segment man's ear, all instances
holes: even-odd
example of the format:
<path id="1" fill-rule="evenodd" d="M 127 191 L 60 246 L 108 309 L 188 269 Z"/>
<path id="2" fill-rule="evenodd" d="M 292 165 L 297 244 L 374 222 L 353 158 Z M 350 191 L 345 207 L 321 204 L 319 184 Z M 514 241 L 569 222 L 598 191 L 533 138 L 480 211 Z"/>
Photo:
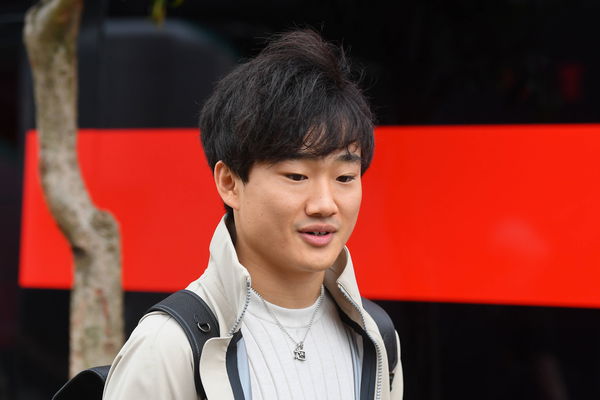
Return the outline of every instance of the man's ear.
<path id="1" fill-rule="evenodd" d="M 239 206 L 239 194 L 242 183 L 241 179 L 222 161 L 218 161 L 214 168 L 214 178 L 217 190 L 224 203 L 233 209 L 237 209 Z"/>

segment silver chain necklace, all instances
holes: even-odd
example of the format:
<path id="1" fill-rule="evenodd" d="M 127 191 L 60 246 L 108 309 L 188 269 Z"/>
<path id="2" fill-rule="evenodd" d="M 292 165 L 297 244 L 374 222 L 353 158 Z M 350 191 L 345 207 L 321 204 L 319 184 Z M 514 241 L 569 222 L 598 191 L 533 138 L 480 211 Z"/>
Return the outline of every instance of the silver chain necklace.
<path id="1" fill-rule="evenodd" d="M 295 347 L 293 352 L 294 356 L 294 359 L 301 361 L 306 361 L 306 353 L 303 347 L 307 336 L 312 326 L 317 313 L 320 308 L 323 301 L 324 295 L 324 289 L 322 284 L 321 286 L 320 293 L 315 310 L 314 310 L 306 330 L 304 336 L 301 341 L 297 342 L 289 333 L 281 323 L 277 317 L 274 312 L 269 306 L 262 296 L 253 288 L 251 288 L 254 293 L 259 297 L 267 310 L 277 325 L 286 336 L 294 343 Z"/>

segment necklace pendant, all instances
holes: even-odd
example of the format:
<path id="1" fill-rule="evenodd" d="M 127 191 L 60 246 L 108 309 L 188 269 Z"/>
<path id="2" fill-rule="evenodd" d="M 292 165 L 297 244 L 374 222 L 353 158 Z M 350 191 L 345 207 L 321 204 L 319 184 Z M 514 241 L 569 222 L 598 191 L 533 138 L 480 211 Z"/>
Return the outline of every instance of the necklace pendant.
<path id="1" fill-rule="evenodd" d="M 303 349 L 303 343 L 299 343 L 296 347 L 294 351 L 294 359 L 301 361 L 305 361 L 306 359 L 306 355 L 304 350 Z"/>

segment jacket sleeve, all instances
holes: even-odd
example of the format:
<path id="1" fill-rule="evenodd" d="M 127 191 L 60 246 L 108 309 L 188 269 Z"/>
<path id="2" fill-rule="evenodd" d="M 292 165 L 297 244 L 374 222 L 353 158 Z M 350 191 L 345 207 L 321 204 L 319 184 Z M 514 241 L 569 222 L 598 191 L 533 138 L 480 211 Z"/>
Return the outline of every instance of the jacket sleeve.
<path id="1" fill-rule="evenodd" d="M 397 359 L 398 361 L 394 370 L 394 377 L 391 389 L 390 398 L 392 400 L 402 400 L 404 387 L 403 382 L 403 373 L 401 361 L 401 357 L 400 342 L 399 337 L 397 332 L 395 332 L 396 336 L 397 348 Z"/>
<path id="2" fill-rule="evenodd" d="M 197 400 L 193 374 L 193 357 L 191 348 L 183 330 L 174 319 L 163 313 L 153 313 L 144 317 L 140 322 L 113 362 L 108 376 L 103 395 L 104 400 L 142 399 L 147 400 L 157 399 L 166 400 Z"/>

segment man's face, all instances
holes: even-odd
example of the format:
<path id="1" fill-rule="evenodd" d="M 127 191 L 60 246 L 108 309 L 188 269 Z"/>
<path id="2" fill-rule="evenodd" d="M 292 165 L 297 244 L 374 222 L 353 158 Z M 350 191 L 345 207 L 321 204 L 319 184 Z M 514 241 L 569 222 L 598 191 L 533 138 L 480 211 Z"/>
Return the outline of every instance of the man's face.
<path id="1" fill-rule="evenodd" d="M 236 249 L 241 263 L 251 270 L 257 268 L 269 273 L 292 277 L 297 274 L 322 272 L 332 265 L 345 245 L 356 223 L 362 196 L 360 150 L 350 148 L 336 151 L 322 158 L 302 158 L 286 160 L 272 164 L 258 163 L 251 168 L 247 183 L 239 185 L 238 205 L 234 210 L 236 233 Z"/>

